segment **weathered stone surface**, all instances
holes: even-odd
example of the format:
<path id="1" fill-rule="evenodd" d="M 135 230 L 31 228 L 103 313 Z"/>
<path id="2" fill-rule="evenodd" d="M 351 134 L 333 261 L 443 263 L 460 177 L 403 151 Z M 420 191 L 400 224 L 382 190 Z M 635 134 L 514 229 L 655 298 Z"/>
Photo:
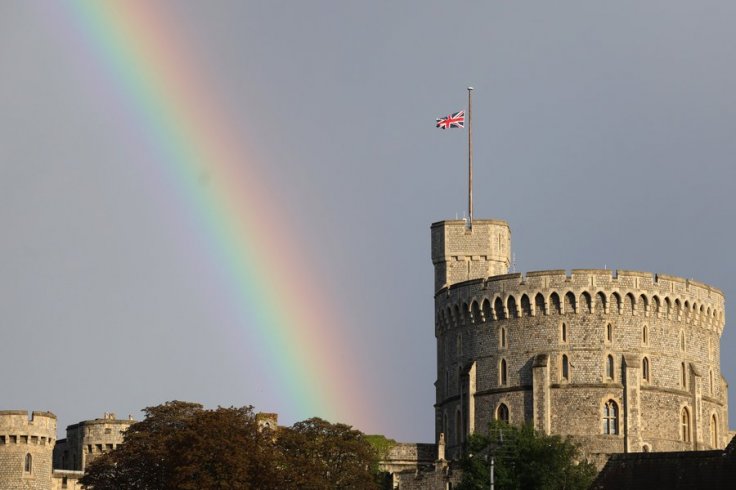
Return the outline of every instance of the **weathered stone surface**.
<path id="1" fill-rule="evenodd" d="M 696 281 L 646 272 L 579 269 L 568 272 L 557 270 L 506 275 L 493 241 L 459 234 L 463 222 L 447 221 L 432 224 L 432 256 L 436 274 L 435 317 L 438 363 L 436 390 L 436 437 L 445 432 L 448 457 L 456 457 L 469 430 L 481 430 L 499 414 L 499 405 L 507 405 L 510 423 L 530 422 L 546 433 L 574 436 L 588 454 L 601 461 L 611 452 L 670 451 L 723 448 L 728 440 L 727 384 L 720 371 L 720 339 L 725 323 L 723 294 L 718 289 Z M 465 275 L 450 269 L 458 257 L 473 263 L 473 257 L 494 257 L 496 275 L 484 275 L 466 264 Z M 604 407 L 611 399 L 616 405 L 616 434 L 603 434 Z M 472 230 L 497 230 L 505 222 L 479 221 Z M 510 256 L 510 240 L 504 253 Z M 683 427 L 683 410 L 688 419 Z M 566 358 L 567 376 L 562 370 Z"/>
<path id="2" fill-rule="evenodd" d="M 100 455 L 114 449 L 123 442 L 124 431 L 135 422 L 131 419 L 117 419 L 113 413 L 104 413 L 103 418 L 79 422 L 67 427 L 67 435 L 66 439 L 59 440 L 54 450 L 53 456 L 54 460 L 54 469 L 83 471 L 90 462 Z"/>
<path id="3" fill-rule="evenodd" d="M 30 414 L 26 411 L 0 411 L 0 488 L 4 490 L 51 490 L 52 454 L 56 436 L 56 416 L 47 412 L 34 412 Z"/>

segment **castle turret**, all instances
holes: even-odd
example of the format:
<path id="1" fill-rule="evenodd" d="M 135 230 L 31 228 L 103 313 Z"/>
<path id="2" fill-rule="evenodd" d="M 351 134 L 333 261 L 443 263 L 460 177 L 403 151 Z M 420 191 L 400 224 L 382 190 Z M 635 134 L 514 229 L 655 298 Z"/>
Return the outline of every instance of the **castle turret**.
<path id="1" fill-rule="evenodd" d="M 104 453 L 111 451 L 123 443 L 125 431 L 136 422 L 130 417 L 126 419 L 117 419 L 114 413 L 105 413 L 102 418 L 84 421 L 68 426 L 66 439 L 59 440 L 54 451 L 54 466 L 58 469 L 80 471 L 84 471 L 89 463 Z"/>
<path id="2" fill-rule="evenodd" d="M 51 490 L 52 455 L 56 434 L 56 416 L 48 412 L 32 412 L 30 419 L 28 412 L 23 410 L 14 410 L 10 411 L 0 411 L 0 487 L 4 490 Z"/>
<path id="3" fill-rule="evenodd" d="M 432 242 L 432 259 L 435 270 L 435 292 L 453 284 L 473 279 L 484 279 L 488 277 L 507 273 L 511 262 L 511 232 L 507 222 L 500 220 L 474 220 L 469 228 L 464 220 L 444 220 L 431 225 Z"/>

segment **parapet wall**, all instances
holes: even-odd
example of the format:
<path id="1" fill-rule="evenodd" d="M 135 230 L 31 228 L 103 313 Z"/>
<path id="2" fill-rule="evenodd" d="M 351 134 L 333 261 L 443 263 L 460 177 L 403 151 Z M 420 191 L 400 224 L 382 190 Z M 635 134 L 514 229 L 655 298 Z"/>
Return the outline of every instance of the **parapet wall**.
<path id="1" fill-rule="evenodd" d="M 725 322 L 723 293 L 718 289 L 700 282 L 666 275 L 634 271 L 575 269 L 568 274 L 563 270 L 555 270 L 501 275 L 464 282 L 443 288 L 436 293 L 436 327 L 442 328 L 524 316 L 546 315 L 555 312 L 561 314 L 602 311 L 607 314 L 663 317 L 717 330 L 720 336 Z"/>
<path id="2" fill-rule="evenodd" d="M 512 423 L 529 422 L 543 432 L 573 436 L 591 453 L 607 454 L 628 451 L 669 451 L 724 447 L 728 431 L 727 384 L 720 371 L 720 338 L 725 324 L 724 297 L 720 290 L 697 281 L 676 277 L 642 272 L 580 269 L 569 272 L 558 270 L 503 275 L 465 281 L 440 289 L 435 296 L 435 333 L 437 340 L 436 437 L 447 433 L 448 456 L 455 457 L 468 433 L 485 428 L 491 420 L 501 418 Z"/>
<path id="3" fill-rule="evenodd" d="M 415 471 L 432 466 L 437 458 L 437 444 L 407 443 L 397 443 L 391 447 L 386 456 L 379 464 L 380 470 L 392 473 L 396 473 L 408 470 Z"/>

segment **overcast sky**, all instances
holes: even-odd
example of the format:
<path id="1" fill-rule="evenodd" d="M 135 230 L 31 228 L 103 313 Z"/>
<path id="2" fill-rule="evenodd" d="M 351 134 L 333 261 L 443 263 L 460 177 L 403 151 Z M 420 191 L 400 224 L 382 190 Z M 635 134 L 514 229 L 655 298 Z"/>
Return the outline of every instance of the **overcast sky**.
<path id="1" fill-rule="evenodd" d="M 432 442 L 435 365 L 432 270 L 429 227 L 432 222 L 463 215 L 466 204 L 466 132 L 435 130 L 434 117 L 465 108 L 467 85 L 474 85 L 475 217 L 506 219 L 511 225 L 517 271 L 603 267 L 650 271 L 692 278 L 720 288 L 728 299 L 736 297 L 734 163 L 736 152 L 736 3 L 728 0 L 514 1 L 167 1 L 168 17 L 193 51 L 183 54 L 204 73 L 230 121 L 255 147 L 263 172 L 280 187 L 272 195 L 292 214 L 299 250 L 320 274 L 315 279 L 342 315 L 349 346 L 343 357 L 362 373 L 364 402 L 376 415 L 369 420 L 347 420 L 361 429 L 408 441 Z M 254 404 L 258 410 L 281 412 L 290 424 L 290 407 L 277 406 L 278 397 L 254 383 L 251 376 L 268 368 L 244 357 L 227 332 L 212 326 L 223 320 L 220 300 L 201 294 L 196 285 L 210 262 L 185 246 L 177 203 L 162 203 L 140 162 L 146 143 L 136 125 L 111 121 L 104 101 L 117 97 L 87 50 L 75 43 L 70 19 L 40 2 L 9 1 L 0 3 L 0 360 L 0 408 L 55 411 L 61 427 L 111 411 L 138 416 L 141 408 L 172 399 L 196 400 L 209 406 Z M 736 381 L 736 335 L 727 323 L 734 311 L 729 301 L 720 359 L 727 380 Z"/>

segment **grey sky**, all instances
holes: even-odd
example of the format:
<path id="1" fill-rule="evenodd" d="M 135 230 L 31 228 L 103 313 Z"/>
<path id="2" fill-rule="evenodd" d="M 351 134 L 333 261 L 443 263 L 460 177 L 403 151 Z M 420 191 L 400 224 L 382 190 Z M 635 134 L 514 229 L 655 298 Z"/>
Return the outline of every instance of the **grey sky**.
<path id="1" fill-rule="evenodd" d="M 509 220 L 517 271 L 604 267 L 652 271 L 692 278 L 722 288 L 728 300 L 736 296 L 733 181 L 736 150 L 736 32 L 736 3 L 729 1 L 616 1 L 370 1 L 169 2 L 170 21 L 188 36 L 193 62 L 205 71 L 236 125 L 263 158 L 264 171 L 284 189 L 278 197 L 293 211 L 304 253 L 324 274 L 318 282 L 351 316 L 346 328 L 355 346 L 344 358 L 364 372 L 366 401 L 381 413 L 382 426 L 357 427 L 404 440 L 432 441 L 435 372 L 432 266 L 429 255 L 429 223 L 462 214 L 466 205 L 466 132 L 435 130 L 433 118 L 465 107 L 467 85 L 474 85 L 475 217 Z M 174 398 L 217 404 L 255 404 L 257 409 L 289 414 L 289 407 L 274 406 L 279 397 L 254 381 L 268 366 L 244 363 L 226 330 L 213 327 L 223 321 L 220 298 L 208 297 L 200 278 L 215 276 L 195 250 L 182 245 L 191 231 L 174 204 L 157 199 L 156 163 L 140 147 L 141 135 L 116 117 L 115 94 L 83 49 L 69 39 L 63 16 L 39 2 L 0 3 L 0 328 L 1 408 L 53 410 L 62 426 L 112 410 L 122 415 Z M 723 373 L 730 382 L 736 379 L 735 336 L 727 321 L 734 312 L 729 300 L 721 353 Z"/>

